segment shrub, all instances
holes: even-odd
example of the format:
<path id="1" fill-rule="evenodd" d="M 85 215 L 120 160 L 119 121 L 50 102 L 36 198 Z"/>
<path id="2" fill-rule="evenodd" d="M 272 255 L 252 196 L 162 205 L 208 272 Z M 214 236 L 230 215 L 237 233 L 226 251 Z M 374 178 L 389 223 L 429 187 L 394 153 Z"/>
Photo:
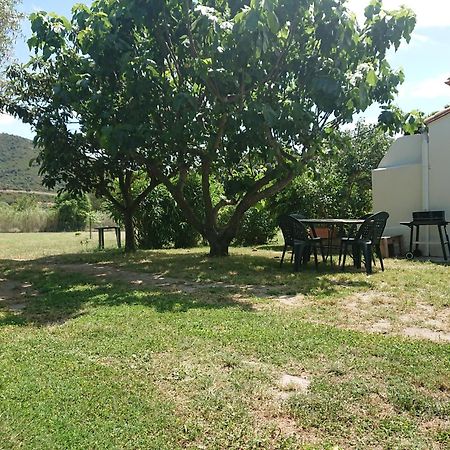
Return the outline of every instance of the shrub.
<path id="1" fill-rule="evenodd" d="M 266 244 L 272 240 L 276 234 L 277 230 L 277 224 L 272 214 L 265 206 L 265 204 L 259 204 L 249 209 L 245 214 L 235 240 L 234 242 L 238 245 L 247 246 Z"/>
<path id="2" fill-rule="evenodd" d="M 276 216 L 294 212 L 300 212 L 309 217 L 358 217 L 372 211 L 372 170 L 376 168 L 391 144 L 391 138 L 375 126 L 358 123 L 354 131 L 343 133 L 340 141 L 336 142 L 335 147 L 324 151 L 318 162 L 300 175 L 283 191 L 270 201 L 270 208 Z"/>
<path id="3" fill-rule="evenodd" d="M 243 246 L 263 245 L 271 241 L 277 233 L 277 224 L 274 216 L 266 206 L 266 202 L 262 202 L 252 207 L 245 213 L 233 244 Z M 233 207 L 229 207 L 222 210 L 219 219 L 219 223 L 225 223 L 230 217 L 233 212 Z"/>
<path id="4" fill-rule="evenodd" d="M 91 208 L 89 198 L 85 195 L 74 197 L 67 193 L 65 193 L 57 197 L 55 207 L 56 212 L 57 210 L 57 227 L 58 231 L 77 231 L 85 229 Z"/>
<path id="5" fill-rule="evenodd" d="M 161 248 L 173 246 L 177 248 L 186 248 L 193 247 L 197 245 L 201 237 L 197 231 L 185 221 L 183 215 L 165 186 L 161 185 L 155 188 L 143 202 L 141 206 L 135 215 L 135 224 L 138 244 L 140 248 L 148 249 Z M 193 201 L 200 201 L 200 180 L 196 177 L 189 177 L 186 183 L 185 189 L 186 195 L 193 199 Z"/>

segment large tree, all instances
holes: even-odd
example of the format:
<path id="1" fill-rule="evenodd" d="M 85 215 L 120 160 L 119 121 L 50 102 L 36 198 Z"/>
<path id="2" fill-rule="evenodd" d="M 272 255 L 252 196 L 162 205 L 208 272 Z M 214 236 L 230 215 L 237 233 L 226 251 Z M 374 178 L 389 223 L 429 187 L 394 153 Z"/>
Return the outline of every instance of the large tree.
<path id="1" fill-rule="evenodd" d="M 340 125 L 351 121 L 354 115 L 376 102 L 389 107 L 403 78 L 402 72 L 393 71 L 386 60 L 386 51 L 391 48 L 397 49 L 403 39 L 409 40 L 415 23 L 414 15 L 408 9 L 386 12 L 379 1 L 372 1 L 365 11 L 365 22 L 361 25 L 346 8 L 344 0 L 246 0 L 159 1 L 135 0 L 129 6 L 136 16 L 144 14 L 142 22 L 147 28 L 156 58 L 156 69 L 171 87 L 170 96 L 161 91 L 157 120 L 162 132 L 156 135 L 152 147 L 160 152 L 150 152 L 147 162 L 149 173 L 162 181 L 170 191 L 187 218 L 209 242 L 211 255 L 226 255 L 244 214 L 254 204 L 281 191 L 301 168 L 320 156 L 325 143 Z M 202 176 L 203 211 L 194 210 L 184 193 L 185 176 L 193 170 Z M 217 218 L 221 208 L 228 205 L 234 206 L 234 212 L 225 226 L 219 226 Z M 211 194 L 212 179 L 220 182 L 224 189 L 222 198 L 214 203 Z M 166 138 L 175 135 L 177 139 Z"/>
<path id="2" fill-rule="evenodd" d="M 110 151 L 119 137 L 121 155 L 125 152 L 129 164 L 146 170 L 151 179 L 164 183 L 189 221 L 209 242 L 211 255 L 226 255 L 245 212 L 256 203 L 281 191 L 304 166 L 323 156 L 320 150 L 338 127 L 375 102 L 389 106 L 404 75 L 391 69 L 386 60 L 388 48 L 397 49 L 403 39 L 409 40 L 415 22 L 414 15 L 407 9 L 389 12 L 383 10 L 379 1 L 373 0 L 365 10 L 365 22 L 361 25 L 346 8 L 344 0 L 97 0 L 91 8 L 77 7 L 72 22 L 42 14 L 34 17 L 32 45 L 39 53 L 32 69 L 52 74 L 54 95 L 64 108 L 48 97 L 40 98 L 38 109 L 45 105 L 46 111 L 36 128 L 38 132 L 49 114 L 53 129 L 63 141 L 79 133 L 68 125 L 74 118 L 98 152 Z M 106 115 L 98 107 L 86 126 L 80 125 L 80 113 L 73 83 L 92 97 L 88 104 L 108 105 Z M 187 175 L 196 171 L 202 179 L 202 208 L 192 205 L 184 189 Z M 225 205 L 235 208 L 226 224 L 219 226 L 218 214 Z M 111 66 L 115 67 L 100 89 L 96 78 Z M 117 105 L 124 106 L 128 101 L 133 105 L 117 120 Z M 22 116 L 35 115 L 25 97 Z M 63 103 L 67 89 L 75 93 L 71 103 Z M 83 63 L 68 70 L 65 63 L 74 59 Z M 216 200 L 211 192 L 222 185 L 222 197 Z M 46 172 L 45 157 L 50 162 L 44 150 L 40 155 Z M 119 102 L 114 85 L 116 78 L 124 84 L 117 87 Z M 25 95 L 28 87 L 25 83 L 18 96 Z M 96 66 L 93 72 L 88 68 L 92 61 Z M 55 122 L 63 122 L 63 127 L 53 127 Z"/>

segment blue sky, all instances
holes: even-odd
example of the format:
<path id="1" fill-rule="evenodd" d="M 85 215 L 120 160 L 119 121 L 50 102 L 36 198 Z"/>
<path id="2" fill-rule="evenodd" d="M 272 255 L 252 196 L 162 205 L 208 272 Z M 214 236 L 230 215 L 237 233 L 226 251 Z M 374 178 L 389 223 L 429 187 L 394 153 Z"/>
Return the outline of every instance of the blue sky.
<path id="1" fill-rule="evenodd" d="M 405 83 L 401 86 L 396 103 L 404 110 L 418 109 L 428 113 L 443 109 L 446 105 L 450 104 L 450 88 L 443 83 L 450 75 L 450 0 L 384 0 L 385 7 L 389 9 L 398 7 L 403 4 L 414 10 L 417 16 L 417 24 L 411 43 L 402 45 L 398 52 L 389 54 L 388 59 L 394 68 L 403 68 L 406 76 Z M 26 14 L 40 10 L 51 11 L 68 16 L 73 5 L 81 2 L 72 0 L 23 0 L 21 9 Z M 30 138 L 33 136 L 32 130 L 26 125 L 6 115 L 0 115 L 0 132 L 15 134 Z M 15 50 L 15 58 L 21 61 L 26 61 L 28 56 L 28 49 L 25 43 L 30 34 L 28 23 L 24 20 L 23 31 L 24 37 L 18 40 Z M 362 17 L 364 7 L 370 0 L 348 0 L 349 7 L 356 13 L 358 17 Z M 377 107 L 372 107 L 365 114 L 366 120 L 375 121 L 378 114 Z M 89 4 L 90 0 L 83 2 Z"/>

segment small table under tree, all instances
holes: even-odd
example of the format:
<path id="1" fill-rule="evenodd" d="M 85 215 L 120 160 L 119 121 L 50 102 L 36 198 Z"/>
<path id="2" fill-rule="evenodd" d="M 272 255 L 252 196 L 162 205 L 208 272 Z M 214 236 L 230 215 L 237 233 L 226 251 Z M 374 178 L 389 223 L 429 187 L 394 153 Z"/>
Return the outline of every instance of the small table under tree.
<path id="1" fill-rule="evenodd" d="M 99 249 L 104 249 L 104 234 L 105 230 L 114 230 L 115 232 L 116 239 L 118 248 L 121 248 L 121 230 L 119 226 L 107 226 L 103 227 L 97 227 L 94 229 L 98 231 L 99 243 Z"/>

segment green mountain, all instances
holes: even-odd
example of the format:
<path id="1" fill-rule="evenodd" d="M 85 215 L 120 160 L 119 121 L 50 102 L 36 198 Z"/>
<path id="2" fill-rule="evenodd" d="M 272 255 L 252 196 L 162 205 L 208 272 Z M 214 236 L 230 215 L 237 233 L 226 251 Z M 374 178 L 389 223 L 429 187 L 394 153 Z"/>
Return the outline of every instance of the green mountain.
<path id="1" fill-rule="evenodd" d="M 34 148 L 32 141 L 18 136 L 0 133 L 0 189 L 23 190 L 45 191 L 41 183 L 41 179 L 38 174 L 38 167 L 34 163 L 30 168 L 30 161 L 37 156 L 37 152 Z"/>

